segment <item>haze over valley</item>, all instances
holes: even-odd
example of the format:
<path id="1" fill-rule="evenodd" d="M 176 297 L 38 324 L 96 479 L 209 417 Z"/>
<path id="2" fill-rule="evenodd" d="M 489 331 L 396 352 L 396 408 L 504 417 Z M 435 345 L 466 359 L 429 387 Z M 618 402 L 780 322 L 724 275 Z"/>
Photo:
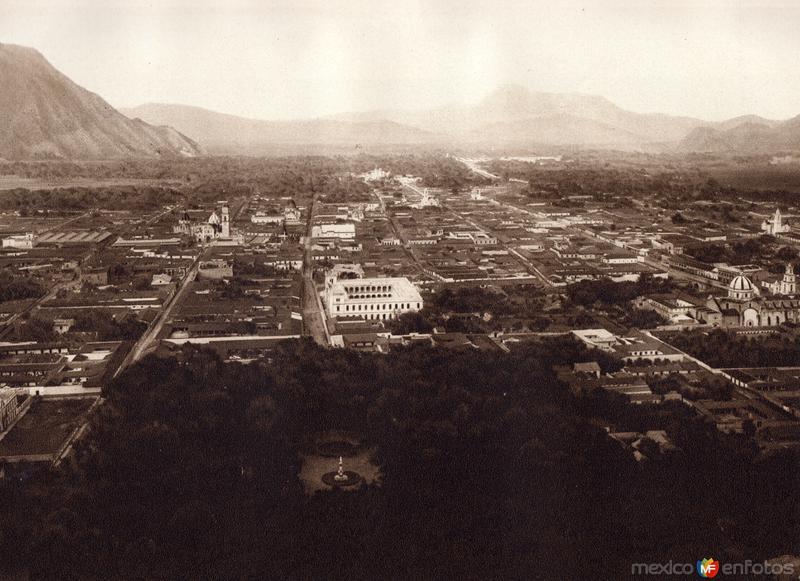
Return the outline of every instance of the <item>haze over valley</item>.
<path id="1" fill-rule="evenodd" d="M 181 104 L 147 104 L 117 111 L 99 96 L 75 84 L 55 68 L 35 49 L 5 44 L 0 46 L 0 74 L 9 80 L 0 89 L 0 112 L 9 122 L 0 127 L 0 156 L 10 159 L 72 158 L 103 159 L 130 157 L 198 156 L 204 153 L 266 155 L 281 147 L 326 146 L 348 148 L 375 146 L 459 148 L 512 147 L 571 147 L 669 153 L 711 152 L 725 154 L 768 154 L 794 151 L 800 147 L 800 118 L 778 121 L 750 115 L 719 122 L 660 114 L 643 114 L 624 110 L 600 95 L 542 93 L 517 85 L 500 86 L 475 103 L 416 110 L 385 110 L 345 113 L 319 118 L 278 121 L 250 119 Z"/>

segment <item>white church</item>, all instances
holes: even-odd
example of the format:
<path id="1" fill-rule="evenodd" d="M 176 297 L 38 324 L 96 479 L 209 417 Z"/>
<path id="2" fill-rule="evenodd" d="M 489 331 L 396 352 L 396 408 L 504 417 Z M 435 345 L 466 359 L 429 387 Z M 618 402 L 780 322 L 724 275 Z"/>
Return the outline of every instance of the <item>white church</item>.
<path id="1" fill-rule="evenodd" d="M 783 223 L 782 216 L 779 208 L 777 208 L 773 216 L 763 221 L 761 225 L 761 229 L 765 234 L 775 236 L 789 231 L 790 227 L 788 223 Z"/>
<path id="2" fill-rule="evenodd" d="M 219 214 L 216 208 L 205 222 L 193 222 L 186 212 L 172 231 L 178 234 L 190 235 L 199 243 L 207 243 L 219 239 L 231 239 L 230 220 L 230 213 L 227 201 L 221 201 L 217 203 L 219 206 Z"/>

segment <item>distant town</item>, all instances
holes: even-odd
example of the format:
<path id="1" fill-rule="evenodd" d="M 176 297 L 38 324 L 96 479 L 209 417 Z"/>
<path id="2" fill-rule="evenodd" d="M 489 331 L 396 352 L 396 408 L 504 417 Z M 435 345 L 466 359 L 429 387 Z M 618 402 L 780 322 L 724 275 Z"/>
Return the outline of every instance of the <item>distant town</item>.
<path id="1" fill-rule="evenodd" d="M 677 401 L 726 432 L 751 434 L 763 453 L 800 444 L 800 360 L 796 355 L 770 364 L 705 356 L 703 336 L 725 337 L 725 343 L 795 341 L 800 320 L 800 301 L 794 269 L 800 243 L 798 208 L 744 196 L 715 203 L 701 197 L 677 209 L 668 196 L 640 197 L 607 190 L 554 197 L 550 188 L 522 178 L 530 167 L 544 176 L 573 171 L 576 160 L 559 157 L 468 159 L 444 154 L 434 161 L 456 176 L 452 187 L 394 168 L 401 159 L 357 173 L 333 161 L 324 185 L 288 195 L 254 184 L 222 200 L 224 189 L 186 203 L 125 203 L 128 209 L 109 206 L 62 207 L 69 189 L 54 189 L 50 205 L 15 208 L 21 194 L 10 191 L 3 200 L 2 245 L 3 288 L 0 373 L 2 401 L 0 449 L 4 474 L 24 466 L 63 462 L 107 383 L 146 354 L 175 355 L 188 345 L 211 349 L 229 362 L 267 361 L 277 342 L 309 336 L 321 346 L 380 353 L 410 345 L 449 349 L 509 352 L 521 343 L 566 335 L 619 362 L 615 371 L 605 371 L 594 361 L 559 370 L 559 376 L 578 397 L 598 389 L 620 394 L 634 405 L 656 406 Z M 609 437 L 633 446 L 636 434 L 609 432 Z M 70 414 L 70 422 L 51 427 L 52 414 Z M 637 436 L 669 440 L 653 426 Z M 146 198 L 162 202 L 157 192 Z"/>

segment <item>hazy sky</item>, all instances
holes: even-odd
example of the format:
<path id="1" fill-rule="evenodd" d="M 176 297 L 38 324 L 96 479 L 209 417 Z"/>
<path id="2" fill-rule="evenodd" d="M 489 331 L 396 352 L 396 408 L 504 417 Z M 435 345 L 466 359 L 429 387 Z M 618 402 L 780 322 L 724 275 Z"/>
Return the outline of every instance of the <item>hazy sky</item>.
<path id="1" fill-rule="evenodd" d="M 218 0 L 0 0 L 0 41 L 37 47 L 49 61 L 79 84 L 100 94 L 115 106 L 131 106 L 147 102 L 169 102 L 191 104 L 240 115 L 270 119 L 307 117 L 350 111 L 400 107 L 415 108 L 478 100 L 503 83 L 517 83 L 538 91 L 600 93 L 626 109 L 721 119 L 749 112 L 782 119 L 800 114 L 800 1 L 641 0 L 578 2 L 567 1 L 373 0 Z"/>

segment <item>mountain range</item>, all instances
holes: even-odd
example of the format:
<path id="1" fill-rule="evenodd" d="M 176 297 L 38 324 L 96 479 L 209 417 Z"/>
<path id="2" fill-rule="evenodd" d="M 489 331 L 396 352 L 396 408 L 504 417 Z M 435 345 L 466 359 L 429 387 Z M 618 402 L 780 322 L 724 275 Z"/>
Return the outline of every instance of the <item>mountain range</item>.
<path id="1" fill-rule="evenodd" d="M 195 138 L 211 152 L 226 153 L 258 152 L 276 144 L 347 145 L 386 145 L 423 144 L 443 146 L 570 146 L 654 151 L 738 153 L 773 153 L 800 148 L 800 117 L 782 122 L 749 115 L 720 122 L 710 122 L 695 118 L 630 112 L 619 107 L 604 97 L 580 94 L 562 94 L 537 92 L 515 85 L 507 85 L 498 89 L 476 104 L 447 106 L 422 110 L 382 110 L 341 114 L 318 119 L 280 122 L 248 119 L 188 106 L 171 104 L 149 104 L 122 111 L 127 115 L 160 125 L 170 125 Z"/>
<path id="2" fill-rule="evenodd" d="M 694 129 L 680 142 L 681 151 L 696 151 L 720 153 L 734 153 L 767 154 L 800 150 L 800 116 L 781 122 L 763 119 L 753 116 L 746 116 L 740 124 L 726 122 L 717 126 L 702 126 Z"/>
<path id="3" fill-rule="evenodd" d="M 141 120 L 132 120 L 121 114 L 100 97 L 80 87 L 56 69 L 37 50 L 10 44 L 0 44 L 0 153 L 0 157 L 7 159 L 69 158 L 80 159 L 103 159 L 129 157 L 195 156 L 203 152 L 197 143 L 170 127 L 153 126 Z"/>
<path id="4" fill-rule="evenodd" d="M 438 147 L 501 146 L 529 147 L 546 146 L 569 146 L 652 151 L 742 153 L 776 153 L 800 149 L 800 116 L 782 122 L 749 115 L 717 123 L 689 117 L 635 113 L 621 108 L 602 96 L 537 92 L 517 85 L 504 85 L 474 104 L 457 104 L 420 110 L 381 110 L 341 114 L 322 118 L 287 121 L 250 119 L 185 105 L 154 103 L 117 111 L 99 96 L 77 85 L 57 70 L 35 49 L 0 43 L 0 157 L 8 159 L 54 158 L 103 159 L 126 157 L 195 156 L 205 154 L 266 154 L 282 146 L 434 146 Z"/>
<path id="5" fill-rule="evenodd" d="M 130 109 L 120 109 L 128 117 L 144 119 L 150 123 L 178 127 L 182 133 L 194 136 L 208 151 L 216 153 L 257 153 L 262 149 L 268 149 L 276 145 L 331 145 L 384 144 L 405 145 L 437 142 L 441 138 L 429 131 L 384 119 L 350 121 L 334 119 L 315 119 L 291 121 L 270 121 L 245 118 L 191 106 L 167 104 L 149 104 Z"/>

